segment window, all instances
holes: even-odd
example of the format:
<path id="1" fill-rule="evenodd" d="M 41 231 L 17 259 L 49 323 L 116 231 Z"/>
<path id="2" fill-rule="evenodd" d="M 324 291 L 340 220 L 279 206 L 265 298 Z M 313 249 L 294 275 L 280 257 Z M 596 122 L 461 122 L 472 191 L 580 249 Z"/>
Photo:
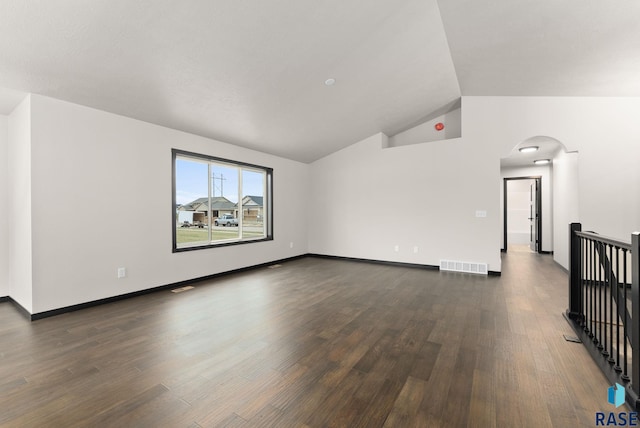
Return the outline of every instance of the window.
<path id="1" fill-rule="evenodd" d="M 268 240 L 273 239 L 272 226 L 272 195 L 273 169 L 174 149 L 172 153 L 173 181 L 173 252 Z"/>

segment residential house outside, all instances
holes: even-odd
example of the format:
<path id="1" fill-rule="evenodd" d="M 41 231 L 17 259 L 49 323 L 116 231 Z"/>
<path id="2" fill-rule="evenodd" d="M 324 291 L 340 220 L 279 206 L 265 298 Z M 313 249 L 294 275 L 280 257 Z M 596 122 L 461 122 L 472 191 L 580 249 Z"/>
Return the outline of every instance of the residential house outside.
<path id="1" fill-rule="evenodd" d="M 201 222 L 208 225 L 209 199 L 206 197 L 202 197 L 183 205 L 178 208 L 178 212 L 193 212 L 192 223 Z M 213 219 L 217 218 L 224 214 L 233 214 L 235 217 L 237 213 L 237 205 L 224 197 L 211 197 L 211 208 Z M 178 219 L 182 218 L 179 214 Z"/>
<path id="2" fill-rule="evenodd" d="M 242 201 L 243 213 L 243 222 L 253 222 L 257 223 L 262 221 L 263 217 L 263 204 L 264 198 L 261 196 L 248 196 L 250 195 L 244 197 Z"/>

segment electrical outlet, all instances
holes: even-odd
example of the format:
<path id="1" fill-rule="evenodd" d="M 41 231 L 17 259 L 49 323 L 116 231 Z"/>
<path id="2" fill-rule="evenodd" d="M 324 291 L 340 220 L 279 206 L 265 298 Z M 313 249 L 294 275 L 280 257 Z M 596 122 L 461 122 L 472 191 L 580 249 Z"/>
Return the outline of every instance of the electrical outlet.
<path id="1" fill-rule="evenodd" d="M 294 248 L 294 243 L 292 242 L 290 242 L 290 248 Z"/>
<path id="2" fill-rule="evenodd" d="M 127 268 L 121 267 L 117 269 L 117 278 L 122 278 L 126 277 L 126 269 Z"/>
<path id="3" fill-rule="evenodd" d="M 485 210 L 476 210 L 475 215 L 478 218 L 486 218 L 487 216 L 487 211 Z"/>
<path id="4" fill-rule="evenodd" d="M 395 245 L 394 250 L 395 252 L 399 252 L 399 245 Z"/>
<path id="5" fill-rule="evenodd" d="M 414 246 L 413 248 L 413 252 L 416 253 L 418 253 L 419 249 L 418 250 L 418 246 Z"/>

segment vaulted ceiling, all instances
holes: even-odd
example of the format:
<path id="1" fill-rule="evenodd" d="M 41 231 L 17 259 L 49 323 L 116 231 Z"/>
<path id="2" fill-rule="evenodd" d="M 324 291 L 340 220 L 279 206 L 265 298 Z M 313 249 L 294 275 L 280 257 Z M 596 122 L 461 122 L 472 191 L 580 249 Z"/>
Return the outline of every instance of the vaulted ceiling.
<path id="1" fill-rule="evenodd" d="M 309 162 L 378 132 L 392 135 L 416 124 L 465 95 L 578 96 L 640 96 L 640 1 L 620 0 L 613 3 L 593 0 L 493 0 L 487 3 L 468 0 L 275 0 L 269 1 L 179 0 L 2 0 L 0 10 L 0 114 L 8 114 L 24 92 L 38 93 L 301 161 Z M 324 85 L 328 78 L 336 79 L 332 86 Z"/>

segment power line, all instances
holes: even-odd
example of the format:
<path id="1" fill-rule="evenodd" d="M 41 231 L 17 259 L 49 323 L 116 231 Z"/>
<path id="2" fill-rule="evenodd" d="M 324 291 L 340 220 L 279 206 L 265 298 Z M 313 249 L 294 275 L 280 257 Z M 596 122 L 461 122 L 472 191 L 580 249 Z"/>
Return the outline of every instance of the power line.
<path id="1" fill-rule="evenodd" d="M 220 180 L 220 188 L 219 186 L 220 192 L 220 196 L 224 197 L 223 186 L 223 181 L 227 180 L 226 179 L 221 172 L 220 177 L 216 177 L 215 172 L 212 177 L 213 181 L 214 188 L 213 191 L 213 197 L 215 197 L 215 190 L 216 186 L 215 182 L 216 180 Z"/>

